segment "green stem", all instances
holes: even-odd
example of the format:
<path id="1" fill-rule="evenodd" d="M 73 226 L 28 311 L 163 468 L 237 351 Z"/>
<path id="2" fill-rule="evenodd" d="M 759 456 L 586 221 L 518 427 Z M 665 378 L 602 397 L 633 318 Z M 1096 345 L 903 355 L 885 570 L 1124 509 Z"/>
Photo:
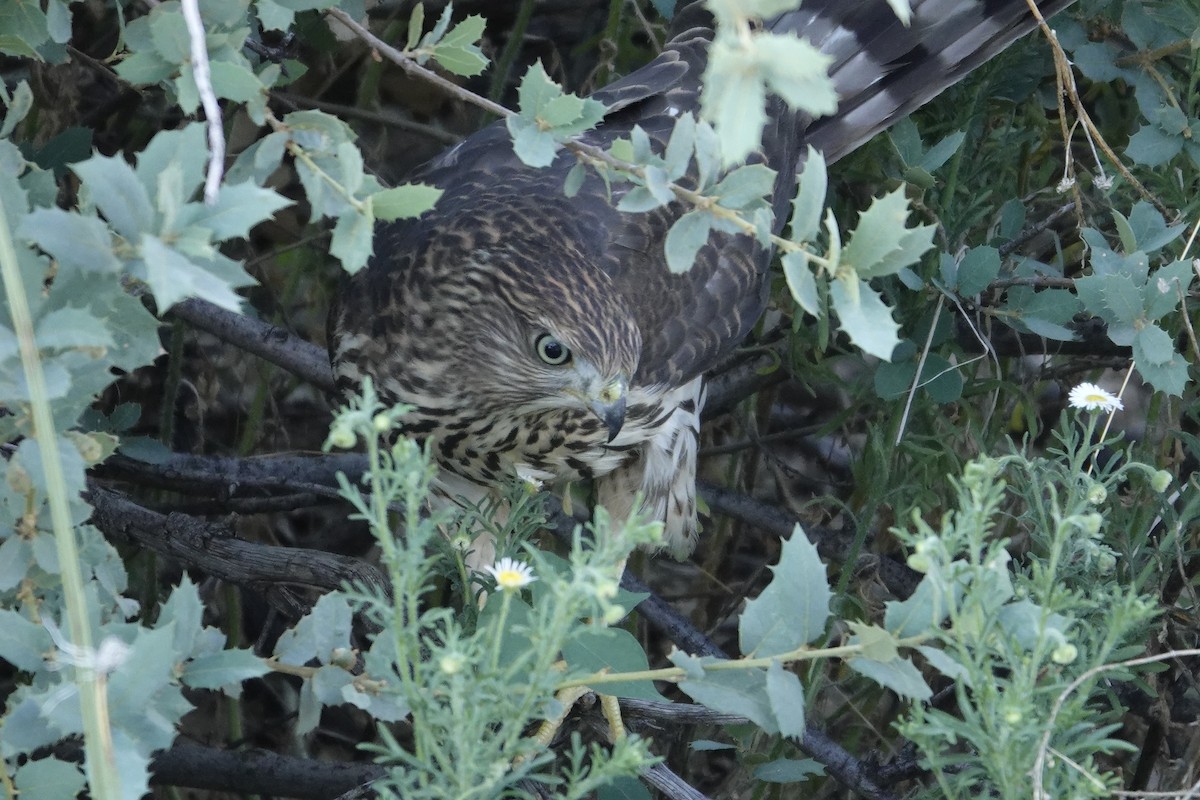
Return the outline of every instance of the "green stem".
<path id="1" fill-rule="evenodd" d="M 50 410 L 49 396 L 34 333 L 33 321 L 4 204 L 4 197 L 0 193 L 0 271 L 19 348 L 24 374 L 30 393 L 33 433 L 41 454 L 51 521 L 56 543 L 69 633 L 72 643 L 86 653 L 94 652 L 84 584 L 70 508 L 66 481 L 56 432 Z M 104 800 L 121 796 L 111 732 L 104 721 L 108 719 L 106 693 L 102 680 L 86 666 L 76 666 L 75 681 L 80 693 L 86 768 L 92 797 Z"/>
<path id="2" fill-rule="evenodd" d="M 859 644 L 823 648 L 813 648 L 801 647 L 791 652 L 768 657 L 733 659 L 704 664 L 704 672 L 712 672 L 752 669 L 761 669 L 769 667 L 773 664 L 857 655 L 864 647 Z M 682 668 L 674 667 L 621 673 L 596 673 L 580 678 L 561 682 L 555 686 L 555 691 L 582 686 L 593 687 L 611 683 L 642 680 L 658 680 L 672 682 L 680 682 L 688 679 L 688 672 Z M 898 639 L 896 643 L 898 647 L 914 647 L 931 638 L 933 634 L 922 634 L 916 636 Z"/>

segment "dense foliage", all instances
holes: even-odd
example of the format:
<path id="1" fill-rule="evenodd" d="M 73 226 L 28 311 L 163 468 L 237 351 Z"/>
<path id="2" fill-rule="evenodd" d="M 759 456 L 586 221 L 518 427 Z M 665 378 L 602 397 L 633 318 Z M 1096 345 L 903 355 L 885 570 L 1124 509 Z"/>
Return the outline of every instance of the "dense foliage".
<path id="1" fill-rule="evenodd" d="M 708 515 L 700 549 L 687 564 L 633 554 L 634 581 L 619 589 L 619 567 L 657 528 L 597 517 L 582 528 L 557 503 L 514 485 L 508 514 L 424 515 L 431 465 L 419 447 L 390 435 L 403 410 L 379 407 L 370 389 L 338 412 L 322 350 L 324 314 L 340 273 L 366 264 L 376 222 L 423 213 L 438 191 L 403 179 L 418 163 L 500 116 L 525 162 L 542 165 L 563 146 L 610 180 L 632 182 L 623 210 L 639 214 L 677 200 L 694 204 L 664 243 L 672 268 L 684 269 L 711 230 L 763 232 L 772 175 L 736 160 L 757 142 L 766 90 L 826 112 L 819 61 L 797 44 L 738 38 L 746 16 L 782 3 L 711 1 L 726 62 L 701 120 L 685 115 L 664 153 L 637 137 L 600 153 L 573 140 L 604 114 L 587 93 L 651 58 L 665 35 L 664 2 L 387 3 L 369 11 L 351 0 L 210 0 L 118 4 L 0 1 L 0 267 L 6 302 L 0 320 L 0 752 L 4 798 L 140 797 L 155 784 L 274 796 L 333 797 L 368 782 L 399 797 L 649 797 L 784 797 L 849 788 L 865 796 L 1105 797 L 1123 788 L 1185 794 L 1195 782 L 1197 637 L 1194 370 L 1200 354 L 1192 320 L 1196 191 L 1200 170 L 1199 8 L 1188 0 L 1085 1 L 933 103 L 836 165 L 809 155 L 785 233 L 772 306 L 747 346 L 713 375 L 701 468 Z M 479 579 L 466 566 L 467 531 L 491 525 L 506 561 Z M 1120 394 L 1123 411 L 1099 388 L 1067 394 L 1084 380 Z"/>

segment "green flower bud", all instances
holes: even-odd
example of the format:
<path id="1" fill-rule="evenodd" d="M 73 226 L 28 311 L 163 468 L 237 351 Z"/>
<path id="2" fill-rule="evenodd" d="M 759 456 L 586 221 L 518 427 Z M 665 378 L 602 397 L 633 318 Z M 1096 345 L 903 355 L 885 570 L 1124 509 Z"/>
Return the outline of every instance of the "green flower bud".
<path id="1" fill-rule="evenodd" d="M 1150 481 L 1152 489 L 1157 492 L 1164 492 L 1170 485 L 1172 481 L 1172 476 L 1170 472 L 1160 469 L 1155 472 Z"/>
<path id="2" fill-rule="evenodd" d="M 1072 643 L 1064 642 L 1057 647 L 1051 654 L 1051 660 L 1058 664 L 1065 665 L 1074 662 L 1078 655 L 1078 650 Z"/>

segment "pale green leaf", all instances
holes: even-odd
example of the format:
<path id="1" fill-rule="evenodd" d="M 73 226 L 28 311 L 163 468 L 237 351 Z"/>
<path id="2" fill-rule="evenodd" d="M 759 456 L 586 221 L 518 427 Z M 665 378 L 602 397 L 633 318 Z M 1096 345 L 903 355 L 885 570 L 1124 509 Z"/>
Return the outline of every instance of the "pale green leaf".
<path id="1" fill-rule="evenodd" d="M 664 167 L 667 171 L 669 179 L 676 180 L 685 175 L 691 161 L 696 141 L 697 125 L 694 115 L 689 112 L 681 115 L 676 120 L 664 154 Z"/>
<path id="2" fill-rule="evenodd" d="M 242 300 L 233 290 L 228 281 L 220 278 L 153 235 L 144 234 L 140 241 L 146 281 L 158 304 L 159 312 L 164 313 L 173 305 L 190 297 L 199 297 L 232 311 L 240 311 Z"/>
<path id="3" fill-rule="evenodd" d="M 143 151 L 138 154 L 135 173 L 148 192 L 155 192 L 159 188 L 158 176 L 172 164 L 176 164 L 181 172 L 183 195 L 182 200 L 190 199 L 204 180 L 208 154 L 205 125 L 199 122 L 193 122 L 177 130 L 162 131 L 155 135 Z"/>
<path id="4" fill-rule="evenodd" d="M 842 263 L 850 265 L 859 277 L 864 279 L 893 273 L 902 267 L 914 263 L 901 253 L 911 244 L 908 240 L 911 232 L 905 226 L 909 209 L 903 186 L 881 197 L 875 199 L 867 210 L 860 215 L 858 224 L 842 252 Z M 932 242 L 932 229 L 929 230 L 929 242 Z"/>
<path id="5" fill-rule="evenodd" d="M 26 762 L 15 770 L 13 782 L 21 800 L 63 800 L 63 798 L 73 798 L 85 788 L 85 778 L 78 765 L 52 757 L 48 757 Z"/>
<path id="6" fill-rule="evenodd" d="M 644 671 L 650 669 L 645 651 L 636 638 L 626 630 L 615 628 L 589 627 L 578 628 L 572 637 L 563 645 L 562 656 L 571 670 L 587 673 L 600 672 L 606 670 L 616 673 Z M 648 680 L 598 684 L 594 689 L 602 694 L 661 702 L 665 699 L 655 688 L 653 682 Z"/>
<path id="7" fill-rule="evenodd" d="M 1150 323 L 1138 330 L 1134 343 L 1136 350 L 1135 359 L 1140 366 L 1148 365 L 1161 366 L 1170 362 L 1176 355 L 1174 343 L 1169 334 L 1156 324 Z"/>
<path id="8" fill-rule="evenodd" d="M 267 90 L 258 76 L 243 65 L 228 61 L 213 61 L 210 65 L 210 72 L 214 91 L 219 97 L 242 103 L 248 102 L 264 94 Z"/>
<path id="9" fill-rule="evenodd" d="M 512 137 L 514 152 L 522 162 L 529 166 L 538 168 L 548 166 L 553 160 L 559 146 L 552 133 L 540 130 L 535 122 L 531 122 L 523 117 L 512 116 L 506 119 L 506 125 Z"/>
<path id="10" fill-rule="evenodd" d="M 104 321 L 93 315 L 89 310 L 78 308 L 60 308 L 50 311 L 37 321 L 35 330 L 38 346 L 43 349 L 70 348 L 106 348 L 114 344 L 111 334 Z"/>
<path id="11" fill-rule="evenodd" d="M 660 207 L 666 203 L 655 195 L 648 187 L 634 187 L 623 195 L 617 205 L 618 210 L 628 213 L 642 213 Z"/>
<path id="12" fill-rule="evenodd" d="M 928 662 L 932 666 L 945 676 L 956 682 L 960 682 L 969 687 L 973 686 L 971 670 L 940 649 L 928 646 L 919 646 L 915 649 L 922 654 Z"/>
<path id="13" fill-rule="evenodd" d="M 719 205 L 732 209 L 741 209 L 752 204 L 756 201 L 762 201 L 773 193 L 776 171 L 761 164 L 754 164 L 740 167 L 730 172 L 711 190 L 710 194 L 717 197 Z"/>
<path id="14" fill-rule="evenodd" d="M 888 361 L 899 340 L 898 333 L 899 327 L 891 315 L 891 310 L 877 293 L 864 281 L 857 281 L 851 284 L 841 278 L 830 283 L 830 301 L 838 316 L 841 330 L 847 334 L 855 345 L 867 353 Z"/>
<path id="15" fill-rule="evenodd" d="M 365 265 L 373 252 L 374 219 L 368 207 L 368 213 L 360 213 L 351 208 L 340 215 L 335 226 L 330 246 L 330 254 L 341 261 L 343 268 L 352 275 Z"/>
<path id="16" fill-rule="evenodd" d="M 780 735 L 801 740 L 805 731 L 805 693 L 798 677 L 792 672 L 784 668 L 780 662 L 774 660 L 768 668 L 766 676 L 766 687 L 767 695 L 777 722 Z"/>
<path id="17" fill-rule="evenodd" d="M 884 662 L 888 662 L 899 657 L 899 653 L 897 641 L 893 634 L 878 626 L 852 620 L 847 623 L 854 635 L 850 638 L 849 643 L 863 647 L 858 657 Z"/>
<path id="18" fill-rule="evenodd" d="M 99 218 L 83 216 L 56 208 L 38 208 L 22 219 L 18 232 L 21 237 L 33 242 L 59 262 L 59 269 L 87 272 L 92 271 L 114 274 L 120 271 L 122 265 L 113 254 L 112 235 L 107 227 Z"/>
<path id="19" fill-rule="evenodd" d="M 773 574 L 772 580 L 758 597 L 748 602 L 739 622 L 739 640 L 741 652 L 748 656 L 773 656 L 791 652 L 821 635 L 827 625 L 831 595 L 824 567 L 814 547 L 798 523 L 789 538 L 783 541 L 779 563 L 770 568 Z"/>
<path id="20" fill-rule="evenodd" d="M 791 240 L 798 242 L 812 241 L 819 231 L 822 212 L 824 208 L 828 182 L 826 164 L 822 154 L 809 145 L 805 158 L 803 168 L 799 175 L 797 192 L 793 200 L 793 210 L 791 220 Z"/>
<path id="21" fill-rule="evenodd" d="M 965 254 L 958 265 L 956 290 L 960 295 L 971 297 L 984 291 L 999 274 L 1001 263 L 999 251 L 993 247 L 984 245 L 972 248 Z"/>
<path id="22" fill-rule="evenodd" d="M 707 212 L 695 210 L 685 214 L 674 223 L 668 233 L 665 243 L 665 252 L 668 268 L 673 273 L 687 272 L 693 264 L 699 249 L 707 243 L 711 217 Z"/>
<path id="23" fill-rule="evenodd" d="M 6 99 L 4 120 L 0 122 L 0 138 L 7 138 L 21 121 L 27 116 L 33 105 L 33 94 L 26 80 L 20 80 L 10 96 Z"/>
<path id="24" fill-rule="evenodd" d="M 788 783 L 805 782 L 811 777 L 825 775 L 824 766 L 812 759 L 778 759 L 755 767 L 752 774 L 756 780 L 772 783 Z"/>
<path id="25" fill-rule="evenodd" d="M 752 37 L 751 47 L 763 79 L 770 90 L 784 99 L 790 107 L 815 117 L 831 114 L 837 109 L 837 96 L 834 84 L 828 73 L 833 57 L 822 52 L 808 41 L 795 36 L 758 33 Z"/>
<path id="26" fill-rule="evenodd" d="M 380 191 L 370 197 L 375 218 L 382 221 L 390 221 L 403 218 L 415 218 L 432 209 L 443 193 L 442 189 L 427 184 L 411 183 Z"/>
<path id="27" fill-rule="evenodd" d="M 961 591 L 948 595 L 949 591 L 943 582 L 938 582 L 925 575 L 910 596 L 902 601 L 889 601 L 885 603 L 884 626 L 898 637 L 905 638 L 920 635 L 939 628 L 949 614 Z"/>
<path id="28" fill-rule="evenodd" d="M 254 226 L 270 218 L 279 209 L 292 205 L 292 201 L 269 189 L 258 186 L 250 182 L 226 184 L 221 187 L 215 204 L 209 205 L 197 203 L 189 205 L 188 225 L 209 229 L 212 240 L 221 241 L 233 238 L 245 238 Z"/>
<path id="29" fill-rule="evenodd" d="M 810 267 L 804 254 L 799 252 L 787 252 L 782 257 L 782 264 L 786 281 L 790 292 L 796 303 L 807 313 L 816 316 L 820 316 L 822 311 L 815 275 Z"/>
<path id="30" fill-rule="evenodd" d="M 117 232 L 127 239 L 134 241 L 145 231 L 150 230 L 154 219 L 154 213 L 148 192 L 127 162 L 121 156 L 107 157 L 97 154 L 91 158 L 72 166 L 72 170 L 84 181 L 97 208 Z"/>
<path id="31" fill-rule="evenodd" d="M 778 724 L 766 691 L 766 673 L 761 670 L 707 670 L 702 678 L 683 681 L 679 685 L 680 689 L 695 700 L 714 711 L 746 717 L 770 734 L 778 733 Z M 701 659 L 706 663 L 713 663 L 716 659 Z"/>
<path id="32" fill-rule="evenodd" d="M 920 672 L 908 658 L 897 658 L 887 662 L 876 661 L 856 656 L 846 662 L 850 668 L 906 699 L 921 702 L 928 700 L 932 695 L 932 691 L 922 677 Z"/>
<path id="33" fill-rule="evenodd" d="M 239 696 L 242 682 L 268 673 L 269 671 L 263 659 L 247 649 L 232 649 L 198 656 L 187 664 L 180 679 L 187 686 L 197 689 L 220 689 L 226 694 L 234 697 Z"/>
<path id="34" fill-rule="evenodd" d="M 761 81 L 752 55 L 731 47 L 720 39 L 710 47 L 709 65 L 706 70 L 701 105 L 704 118 L 711 122 L 719 138 L 722 162 L 728 166 L 742 161 L 759 145 L 762 129 L 766 122 L 766 93 Z"/>
<path id="35" fill-rule="evenodd" d="M 51 649 L 51 640 L 49 634 L 44 627 L 29 620 L 16 611 L 0 607 L 0 660 L 6 661 L 19 670 L 33 673 L 43 668 L 45 664 L 43 654 Z M 11 552 L 19 538 L 14 536 L 0 546 L 0 551 L 5 550 Z"/>
<path id="36" fill-rule="evenodd" d="M 169 63 L 181 66 L 190 60 L 190 42 L 186 22 L 177 4 L 162 4 L 152 10 L 149 19 L 150 31 L 153 43 L 158 54 Z"/>

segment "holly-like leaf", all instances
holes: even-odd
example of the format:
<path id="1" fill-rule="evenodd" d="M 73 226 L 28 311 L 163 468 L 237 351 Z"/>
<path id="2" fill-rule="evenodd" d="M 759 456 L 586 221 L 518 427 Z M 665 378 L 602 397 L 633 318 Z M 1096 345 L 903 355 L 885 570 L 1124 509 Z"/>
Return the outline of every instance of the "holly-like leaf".
<path id="1" fill-rule="evenodd" d="M 775 656 L 794 651 L 822 634 L 828 621 L 831 593 L 828 586 L 825 567 L 820 560 L 815 547 L 806 537 L 798 523 L 789 538 L 783 541 L 779 563 L 770 568 L 774 577 L 758 597 L 748 602 L 739 622 L 739 642 L 742 653 L 748 656 Z"/>
<path id="2" fill-rule="evenodd" d="M 889 361 L 892 353 L 899 341 L 898 333 L 899 327 L 891 315 L 891 310 L 877 293 L 864 281 L 859 280 L 851 282 L 839 278 L 830 283 L 830 300 L 839 320 L 841 330 L 847 334 L 855 345 L 867 353 Z"/>
<path id="3" fill-rule="evenodd" d="M 377 192 L 370 198 L 376 219 L 384 221 L 390 221 L 402 218 L 415 218 L 432 209 L 443 194 L 443 190 L 427 184 L 417 183 L 410 183 Z"/>

